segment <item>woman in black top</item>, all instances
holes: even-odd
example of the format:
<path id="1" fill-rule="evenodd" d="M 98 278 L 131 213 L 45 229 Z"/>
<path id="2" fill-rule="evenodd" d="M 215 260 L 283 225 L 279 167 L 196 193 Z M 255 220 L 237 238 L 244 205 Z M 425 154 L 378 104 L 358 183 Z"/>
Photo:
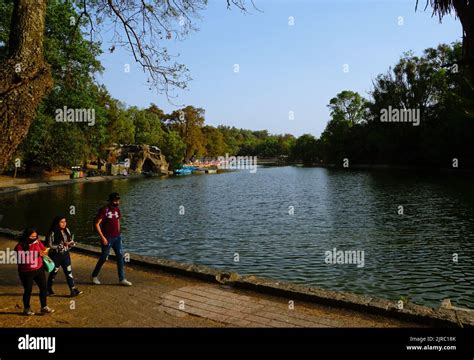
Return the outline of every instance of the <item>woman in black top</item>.
<path id="1" fill-rule="evenodd" d="M 55 262 L 55 268 L 49 275 L 47 284 L 48 290 L 48 295 L 53 295 L 54 293 L 52 285 L 61 266 L 63 270 L 72 296 L 76 296 L 84 293 L 75 287 L 74 278 L 72 272 L 72 267 L 69 249 L 75 245 L 73 236 L 67 226 L 66 218 L 63 216 L 56 216 L 53 221 L 46 238 L 46 246 L 50 248 L 49 257 Z"/>

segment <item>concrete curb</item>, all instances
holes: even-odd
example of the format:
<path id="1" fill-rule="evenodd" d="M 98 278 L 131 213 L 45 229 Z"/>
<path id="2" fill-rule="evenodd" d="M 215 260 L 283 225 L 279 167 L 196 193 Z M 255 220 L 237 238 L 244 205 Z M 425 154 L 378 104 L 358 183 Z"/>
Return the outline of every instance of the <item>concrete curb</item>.
<path id="1" fill-rule="evenodd" d="M 51 187 L 58 186 L 69 185 L 77 183 L 91 183 L 107 181 L 138 178 L 143 177 L 140 175 L 129 175 L 127 176 L 105 176 L 89 177 L 74 179 L 66 180 L 50 181 L 34 183 L 22 184 L 18 184 L 18 185 L 0 188 L 0 195 L 3 194 L 17 192 L 25 190 L 33 190 Z"/>
<path id="2" fill-rule="evenodd" d="M 318 288 L 308 287 L 292 283 L 253 276 L 241 276 L 236 273 L 220 271 L 206 266 L 180 263 L 175 261 L 134 254 L 130 254 L 130 260 L 129 265 L 145 268 L 154 269 L 165 272 L 199 279 L 210 282 L 230 285 L 236 288 L 252 290 L 260 293 L 281 296 L 293 301 L 297 300 L 316 303 L 334 307 L 354 310 L 367 313 L 416 322 L 422 324 L 439 327 L 474 327 L 474 312 L 442 308 L 435 309 L 411 303 L 404 304 L 403 309 L 399 309 L 396 302 L 370 296 L 366 296 L 343 292 L 326 290 Z M 73 250 L 74 252 L 97 256 L 98 257 L 101 251 L 99 247 L 82 244 L 78 244 Z M 21 231 L 0 228 L 0 235 L 11 238 L 17 238 L 21 235 Z"/>

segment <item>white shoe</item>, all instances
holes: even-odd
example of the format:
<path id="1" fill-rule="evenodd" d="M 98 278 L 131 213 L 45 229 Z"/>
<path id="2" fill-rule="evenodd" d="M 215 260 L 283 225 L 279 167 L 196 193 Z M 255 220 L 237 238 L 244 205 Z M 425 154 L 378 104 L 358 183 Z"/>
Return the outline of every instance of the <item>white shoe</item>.
<path id="1" fill-rule="evenodd" d="M 129 281 L 125 279 L 119 282 L 119 283 L 124 286 L 132 286 L 132 283 Z"/>
<path id="2" fill-rule="evenodd" d="M 55 312 L 55 310 L 47 306 L 46 306 L 41 309 L 41 313 L 46 314 L 51 314 Z"/>
<path id="3" fill-rule="evenodd" d="M 92 283 L 96 285 L 100 285 L 101 283 L 98 278 L 99 277 L 92 277 L 91 279 Z"/>

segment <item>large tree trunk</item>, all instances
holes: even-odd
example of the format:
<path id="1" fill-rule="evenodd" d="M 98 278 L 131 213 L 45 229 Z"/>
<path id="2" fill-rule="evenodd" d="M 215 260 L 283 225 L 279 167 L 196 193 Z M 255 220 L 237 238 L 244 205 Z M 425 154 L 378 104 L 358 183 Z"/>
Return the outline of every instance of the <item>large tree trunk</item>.
<path id="1" fill-rule="evenodd" d="M 466 0 L 455 0 L 453 4 L 456 10 L 457 15 L 461 22 L 463 29 L 463 64 L 469 74 L 473 86 L 474 84 L 474 1 L 470 1 L 468 4 Z"/>
<path id="2" fill-rule="evenodd" d="M 467 63 L 468 71 L 470 75 L 471 83 L 474 87 L 474 4 L 471 2 L 471 12 L 466 20 L 463 25 L 464 29 L 463 44 L 463 57 Z"/>
<path id="3" fill-rule="evenodd" d="M 53 83 L 49 66 L 45 63 L 43 53 L 43 43 L 47 0 L 15 0 L 10 29 L 9 50 L 9 58 L 0 65 L 0 173 L 4 170 L 11 160 L 16 150 L 27 134 L 31 124 L 36 115 L 37 109 L 41 101 L 51 88 Z"/>

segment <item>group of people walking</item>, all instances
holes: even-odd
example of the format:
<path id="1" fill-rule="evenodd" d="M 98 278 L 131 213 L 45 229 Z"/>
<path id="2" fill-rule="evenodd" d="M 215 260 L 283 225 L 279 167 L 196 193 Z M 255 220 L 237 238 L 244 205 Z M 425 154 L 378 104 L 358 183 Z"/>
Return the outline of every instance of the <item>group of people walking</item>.
<path id="1" fill-rule="evenodd" d="M 24 230 L 23 234 L 15 248 L 16 254 L 28 254 L 28 256 L 18 256 L 18 270 L 20 279 L 24 289 L 23 297 L 24 315 L 32 315 L 36 314 L 31 310 L 30 301 L 33 286 L 35 282 L 39 289 L 39 295 L 41 307 L 41 313 L 48 314 L 56 311 L 47 305 L 47 297 L 54 295 L 53 285 L 59 270 L 63 269 L 70 292 L 70 296 L 74 297 L 84 293 L 75 286 L 75 280 L 73 275 L 70 249 L 75 246 L 74 236 L 67 225 L 67 220 L 65 216 L 55 216 L 43 243 L 40 239 L 35 227 L 29 227 Z M 120 229 L 121 212 L 119 208 L 120 198 L 119 193 L 111 193 L 108 199 L 108 204 L 100 209 L 94 221 L 94 227 L 100 238 L 101 246 L 101 255 L 91 275 L 91 282 L 96 285 L 101 284 L 98 277 L 102 267 L 108 258 L 111 247 L 114 251 L 117 259 L 118 278 L 120 284 L 126 286 L 133 285 L 125 278 L 124 259 Z M 54 263 L 54 267 L 51 267 L 47 280 L 46 275 L 47 262 Z"/>

